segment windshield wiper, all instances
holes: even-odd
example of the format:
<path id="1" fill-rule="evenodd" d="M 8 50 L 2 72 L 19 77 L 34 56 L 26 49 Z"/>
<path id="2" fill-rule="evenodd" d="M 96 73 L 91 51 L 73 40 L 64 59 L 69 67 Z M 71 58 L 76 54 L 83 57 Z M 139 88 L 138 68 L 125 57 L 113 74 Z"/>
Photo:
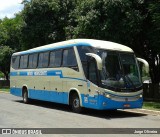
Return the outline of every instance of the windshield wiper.
<path id="1" fill-rule="evenodd" d="M 136 87 L 133 82 L 128 76 L 129 75 L 124 75 L 124 77 L 126 77 L 131 84 L 134 89 L 136 89 Z"/>
<path id="2" fill-rule="evenodd" d="M 129 81 L 129 84 L 130 82 L 135 91 L 136 87 L 132 81 L 128 76 L 128 75 L 123 74 L 122 70 L 120 70 L 120 74 L 123 78 L 126 85 L 128 85 L 128 82 L 127 81 Z M 127 79 L 128 79 L 129 80 L 127 80 Z"/>

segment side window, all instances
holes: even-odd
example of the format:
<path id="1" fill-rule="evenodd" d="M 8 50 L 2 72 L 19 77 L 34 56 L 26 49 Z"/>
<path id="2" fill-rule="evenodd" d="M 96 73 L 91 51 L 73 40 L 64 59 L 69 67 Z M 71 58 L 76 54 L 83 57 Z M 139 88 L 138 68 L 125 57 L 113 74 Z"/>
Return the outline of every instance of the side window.
<path id="1" fill-rule="evenodd" d="M 33 54 L 31 54 L 30 56 L 29 54 L 29 59 L 28 68 L 32 68 L 33 60 Z"/>
<path id="2" fill-rule="evenodd" d="M 72 48 L 68 49 L 65 49 L 63 52 L 63 61 L 62 65 L 68 67 L 77 66 L 77 62 L 76 57 L 74 51 L 74 49 Z"/>
<path id="3" fill-rule="evenodd" d="M 48 67 L 49 59 L 49 52 L 45 52 L 43 55 L 43 66 L 44 68 Z"/>
<path id="4" fill-rule="evenodd" d="M 23 55 L 25 56 L 21 56 L 20 59 L 20 68 L 25 69 L 23 68 L 27 68 L 28 64 L 28 55 Z"/>
<path id="5" fill-rule="evenodd" d="M 32 68 L 36 68 L 37 66 L 38 54 L 37 53 L 33 55 L 33 57 Z"/>
<path id="6" fill-rule="evenodd" d="M 87 68 L 88 60 L 87 62 L 87 57 L 86 53 L 95 53 L 95 52 L 94 48 L 93 48 L 89 46 L 78 46 L 77 48 L 78 50 L 82 65 L 84 73 L 86 77 L 87 79 L 88 77 Z"/>
<path id="7" fill-rule="evenodd" d="M 12 68 L 17 69 L 19 68 L 19 64 L 20 56 L 13 56 L 12 59 Z"/>
<path id="8" fill-rule="evenodd" d="M 95 59 L 93 59 L 87 64 L 89 64 L 88 68 L 89 66 L 88 71 L 88 79 L 92 82 L 97 85 L 98 84 L 97 79 L 97 74 L 96 63 Z"/>
<path id="9" fill-rule="evenodd" d="M 43 53 L 40 53 L 39 56 L 38 67 L 41 68 L 42 68 L 43 62 Z"/>
<path id="10" fill-rule="evenodd" d="M 60 67 L 61 65 L 62 55 L 62 51 L 61 50 L 58 50 L 50 52 L 50 60 L 49 67 Z"/>
<path id="11" fill-rule="evenodd" d="M 48 58 L 49 54 L 50 53 L 46 52 L 44 53 L 40 53 L 39 56 L 38 66 L 39 68 L 43 68 L 48 67 L 48 60 L 49 56 Z"/>
<path id="12" fill-rule="evenodd" d="M 87 57 L 86 53 L 94 53 L 97 51 L 93 50 L 95 49 L 89 46 L 79 46 L 77 47 L 81 61 L 87 61 Z"/>
<path id="13" fill-rule="evenodd" d="M 35 54 L 33 54 L 29 55 L 29 59 L 28 68 L 36 68 L 37 67 L 37 63 L 38 55 L 37 53 Z"/>

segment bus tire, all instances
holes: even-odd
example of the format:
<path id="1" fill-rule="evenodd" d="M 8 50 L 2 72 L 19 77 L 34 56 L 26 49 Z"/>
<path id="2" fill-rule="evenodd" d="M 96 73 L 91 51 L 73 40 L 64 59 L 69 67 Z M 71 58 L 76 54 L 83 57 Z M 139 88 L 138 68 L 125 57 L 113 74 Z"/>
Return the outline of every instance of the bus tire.
<path id="1" fill-rule="evenodd" d="M 26 104 L 30 103 L 29 102 L 28 93 L 27 89 L 23 89 L 23 102 Z"/>
<path id="2" fill-rule="evenodd" d="M 80 99 L 77 93 L 74 93 L 72 96 L 72 104 L 71 104 L 73 112 L 78 113 L 80 113 L 82 111 L 82 107 L 80 105 Z"/>

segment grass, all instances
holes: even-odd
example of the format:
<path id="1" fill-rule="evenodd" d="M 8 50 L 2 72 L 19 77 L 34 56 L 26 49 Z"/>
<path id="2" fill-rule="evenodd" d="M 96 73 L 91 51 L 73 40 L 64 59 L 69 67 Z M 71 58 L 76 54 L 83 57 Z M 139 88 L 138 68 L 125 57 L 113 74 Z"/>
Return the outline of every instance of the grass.
<path id="1" fill-rule="evenodd" d="M 9 92 L 10 92 L 10 88 L 6 87 L 7 88 L 0 88 L 0 91 Z"/>
<path id="2" fill-rule="evenodd" d="M 146 109 L 155 110 L 160 111 L 160 102 L 144 102 L 143 104 L 143 108 Z"/>

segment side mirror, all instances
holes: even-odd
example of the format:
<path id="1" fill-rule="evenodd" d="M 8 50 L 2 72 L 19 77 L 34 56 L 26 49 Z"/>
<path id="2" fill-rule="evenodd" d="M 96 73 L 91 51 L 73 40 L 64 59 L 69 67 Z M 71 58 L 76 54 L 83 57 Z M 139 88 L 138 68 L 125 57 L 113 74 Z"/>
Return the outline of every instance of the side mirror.
<path id="1" fill-rule="evenodd" d="M 141 58 L 137 58 L 138 61 L 143 63 L 145 67 L 145 71 L 148 75 L 149 71 L 149 65 L 147 61 Z"/>
<path id="2" fill-rule="evenodd" d="M 87 56 L 91 56 L 92 57 L 96 60 L 97 64 L 98 70 L 102 70 L 102 61 L 101 57 L 96 54 L 92 53 L 86 53 Z"/>

